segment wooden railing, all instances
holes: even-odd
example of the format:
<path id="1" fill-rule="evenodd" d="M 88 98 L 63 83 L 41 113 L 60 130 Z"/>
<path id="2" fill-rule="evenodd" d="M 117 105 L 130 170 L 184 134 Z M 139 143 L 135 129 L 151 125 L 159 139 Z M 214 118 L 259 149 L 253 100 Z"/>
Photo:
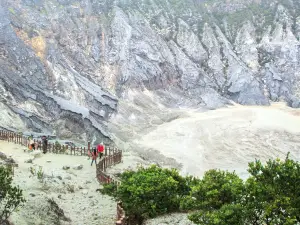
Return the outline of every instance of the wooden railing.
<path id="1" fill-rule="evenodd" d="M 118 187 L 121 183 L 119 180 L 111 176 L 106 173 L 107 168 L 108 168 L 122 162 L 122 151 L 117 151 L 113 150 L 115 151 L 109 151 L 108 154 L 103 157 L 97 165 L 97 178 L 100 184 L 107 184 L 114 183 Z M 117 218 L 116 225 L 127 225 L 126 217 L 124 209 L 122 207 L 122 203 L 118 201 L 117 208 Z"/>
<path id="2" fill-rule="evenodd" d="M 91 151 L 91 146 L 89 141 L 87 147 L 77 147 L 66 145 L 53 143 L 49 143 L 49 139 L 48 141 L 47 148 L 47 152 L 50 152 L 56 154 L 64 154 L 82 156 L 88 156 Z M 106 168 L 116 164 L 122 161 L 122 151 L 115 147 L 106 146 L 105 149 L 104 155 L 106 159 L 104 163 L 105 164 L 103 168 L 105 172 Z M 29 143 L 30 140 L 25 136 L 13 132 L 0 130 L 0 140 L 2 140 L 15 143 L 16 144 L 20 144 L 20 145 L 28 147 Z M 38 140 L 34 139 L 33 140 L 35 145 L 35 149 L 40 150 L 42 150 L 42 142 Z"/>
<path id="3" fill-rule="evenodd" d="M 76 155 L 87 156 L 91 149 L 89 141 L 87 147 L 74 147 L 72 146 L 53 143 L 49 143 L 49 139 L 48 141 L 47 148 L 47 152 L 51 152 L 57 154 L 63 154 Z M 30 141 L 29 138 L 20 134 L 8 131 L 6 131 L 0 130 L 0 140 L 2 140 L 15 143 L 16 144 L 20 144 L 20 145 L 28 147 Z M 42 142 L 38 140 L 34 139 L 33 140 L 35 145 L 35 149 L 40 150 L 42 150 Z"/>
<path id="4" fill-rule="evenodd" d="M 120 202 L 118 202 L 117 207 L 117 218 L 116 225 L 127 225 L 127 221 L 125 212 L 123 208 L 122 207 L 122 203 Z"/>
<path id="5" fill-rule="evenodd" d="M 96 173 L 99 183 L 104 184 L 114 183 L 118 186 L 122 183 L 116 179 L 110 176 L 106 172 L 107 168 L 111 167 L 117 164 L 122 162 L 122 151 L 117 148 L 111 147 L 105 147 L 105 151 L 103 156 L 98 163 L 96 167 Z M 55 154 L 64 154 L 84 156 L 88 155 L 91 150 L 90 142 L 87 147 L 73 147 L 66 145 L 60 145 L 53 143 L 48 143 L 47 148 L 47 152 L 51 152 Z M 2 140 L 28 147 L 29 143 L 28 137 L 22 135 L 14 132 L 0 130 L 0 140 Z M 117 206 L 117 218 L 116 225 L 127 225 L 126 217 L 125 212 L 122 207 L 122 203 L 118 201 Z M 42 149 L 41 141 L 35 140 L 34 141 L 36 149 Z"/>

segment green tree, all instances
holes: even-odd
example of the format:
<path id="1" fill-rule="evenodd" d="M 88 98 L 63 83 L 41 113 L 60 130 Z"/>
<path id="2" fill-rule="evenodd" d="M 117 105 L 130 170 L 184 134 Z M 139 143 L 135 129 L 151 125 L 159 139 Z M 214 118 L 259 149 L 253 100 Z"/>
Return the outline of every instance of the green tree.
<path id="1" fill-rule="evenodd" d="M 181 202 L 181 209 L 200 210 L 189 215 L 189 219 L 195 223 L 200 224 L 226 224 L 227 220 L 228 224 L 241 224 L 242 214 L 242 207 L 239 203 L 242 198 L 244 190 L 244 184 L 242 180 L 234 173 L 218 170 L 211 170 L 206 172 L 202 180 L 195 185 L 192 189 L 190 193 L 190 197 L 184 198 Z"/>
<path id="2" fill-rule="evenodd" d="M 220 225 L 244 225 L 244 209 L 242 205 L 240 204 L 225 204 L 218 210 L 202 210 L 196 213 L 190 214 L 188 218 L 192 221 L 197 224 L 201 224 Z"/>
<path id="3" fill-rule="evenodd" d="M 13 180 L 11 171 L 7 168 L 2 166 L 0 166 L 0 224 L 4 223 L 9 217 L 12 213 L 20 204 L 25 202 L 25 199 L 23 198 L 22 191 L 19 187 L 16 187 L 12 185 L 12 180 Z"/>
<path id="4" fill-rule="evenodd" d="M 244 206 L 247 211 L 247 219 L 246 221 L 252 224 L 295 224 L 300 223 L 300 163 L 293 160 L 291 160 L 288 155 L 284 161 L 276 160 L 270 160 L 264 165 L 259 161 L 254 162 L 249 164 L 249 173 L 251 174 L 246 183 L 246 190 L 247 194 L 245 197 L 245 201 Z"/>
<path id="5" fill-rule="evenodd" d="M 197 209 L 200 211 L 190 214 L 189 219 L 197 224 L 218 225 L 228 224 L 237 225 L 248 224 L 259 225 L 263 224 L 270 225 L 275 225 L 279 224 L 286 225 L 291 225 L 300 224 L 300 164 L 288 157 L 283 161 L 279 160 L 270 160 L 265 164 L 258 160 L 249 164 L 249 170 L 250 176 L 244 184 L 235 174 L 219 171 L 209 171 L 200 182 L 200 183 L 192 189 L 190 198 L 184 198 L 180 205 L 186 206 L 190 209 Z"/>
<path id="6" fill-rule="evenodd" d="M 118 189 L 116 195 L 118 199 L 122 201 L 124 208 L 128 216 L 139 224 L 142 224 L 142 221 L 147 218 L 151 218 L 161 214 L 162 214 L 179 210 L 180 199 L 185 193 L 189 193 L 189 181 L 179 175 L 178 171 L 174 169 L 170 170 L 160 168 L 156 166 L 152 166 L 148 168 L 139 168 L 137 172 L 130 171 L 126 172 L 121 175 L 122 184 Z"/>
<path id="7" fill-rule="evenodd" d="M 245 182 L 234 173 L 218 170 L 213 170 L 207 171 L 202 179 L 196 179 L 192 177 L 183 177 L 175 170 L 163 169 L 156 166 L 152 166 L 148 168 L 139 168 L 137 172 L 131 171 L 127 171 L 121 175 L 122 184 L 118 188 L 114 185 L 107 185 L 104 189 L 104 193 L 110 193 L 119 200 L 121 200 L 127 215 L 132 219 L 141 224 L 143 219 L 157 216 L 161 214 L 177 211 L 191 212 L 188 218 L 196 224 L 207 225 L 242 225 L 246 224 L 259 225 L 263 224 L 270 225 L 293 225 L 300 224 L 300 166 L 299 162 L 292 160 L 287 156 L 285 160 L 270 160 L 264 164 L 258 160 L 249 164 L 249 177 Z"/>

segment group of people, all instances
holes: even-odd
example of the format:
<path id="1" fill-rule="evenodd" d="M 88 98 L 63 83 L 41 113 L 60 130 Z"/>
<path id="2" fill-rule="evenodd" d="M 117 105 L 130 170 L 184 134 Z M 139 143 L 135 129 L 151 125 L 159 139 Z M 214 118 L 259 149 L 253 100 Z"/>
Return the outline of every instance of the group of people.
<path id="1" fill-rule="evenodd" d="M 38 144 L 40 143 L 34 141 L 33 139 L 33 135 L 32 135 L 28 137 L 29 143 L 28 147 L 30 151 L 31 150 L 34 150 L 38 148 Z M 42 149 L 44 154 L 48 153 L 47 152 L 48 142 L 48 138 L 46 136 L 42 136 L 41 139 Z"/>
<path id="2" fill-rule="evenodd" d="M 103 142 L 101 142 L 101 143 L 97 145 L 98 146 L 93 148 L 91 154 L 92 158 L 91 167 L 95 161 L 96 165 L 97 163 L 97 159 L 99 155 L 100 160 L 103 157 L 105 148 Z M 35 142 L 33 139 L 33 135 L 32 135 L 28 137 L 29 143 L 28 147 L 30 151 L 38 148 L 38 142 Z M 48 142 L 48 140 L 46 136 L 42 136 L 41 139 L 42 149 L 44 154 L 48 153 L 47 152 Z"/>
<path id="3" fill-rule="evenodd" d="M 92 158 L 91 167 L 93 164 L 94 161 L 96 165 L 97 164 L 97 160 L 96 162 L 98 155 L 99 155 L 100 160 L 103 157 L 105 148 L 103 142 L 101 142 L 101 143 L 96 146 L 98 147 L 94 147 L 92 150 L 92 154 L 91 152 Z"/>

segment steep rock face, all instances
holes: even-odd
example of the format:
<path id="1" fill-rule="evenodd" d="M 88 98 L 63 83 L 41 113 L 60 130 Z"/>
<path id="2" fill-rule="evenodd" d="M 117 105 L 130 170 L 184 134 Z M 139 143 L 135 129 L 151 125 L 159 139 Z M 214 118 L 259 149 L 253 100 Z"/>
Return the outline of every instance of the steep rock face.
<path id="1" fill-rule="evenodd" d="M 68 59 L 63 57 L 59 51 L 54 50 L 50 42 L 46 53 L 46 42 L 44 37 L 36 33 L 32 34 L 37 36 L 31 37 L 24 37 L 22 26 L 18 20 L 13 30 L 8 14 L 6 5 L 2 2 L 3 6 L 0 10 L 0 43 L 1 55 L 0 62 L 1 66 L 0 70 L 1 78 L 1 98 L 3 102 L 9 109 L 8 114 L 11 110 L 16 114 L 18 118 L 22 119 L 27 128 L 39 132 L 44 132 L 49 133 L 55 131 L 63 136 L 77 139 L 108 138 L 109 136 L 104 125 L 100 126 L 97 120 L 104 121 L 116 109 L 117 99 L 107 92 L 102 91 L 102 88 L 81 75 L 67 63 Z M 1 126 L 10 129 L 16 128 L 14 123 L 6 123 Z M 64 126 L 60 127 L 60 121 L 63 121 Z M 77 124 L 77 128 L 74 128 L 74 124 Z"/>
<path id="2" fill-rule="evenodd" d="M 300 6 L 297 1 L 254 1 L 250 0 L 236 1 L 227 1 L 226 6 L 223 1 L 180 1 L 168 0 L 164 1 L 152 0 L 125 1 L 91 0 L 25 0 L 21 1 L 1 0 L 0 16 L 0 100 L 7 113 L 13 114 L 12 118 L 17 118 L 24 123 L 17 127 L 1 124 L 4 128 L 19 129 L 25 128 L 45 132 L 56 132 L 59 136 L 97 141 L 104 138 L 112 138 L 109 123 L 131 123 L 127 113 L 129 108 L 146 113 L 153 110 L 179 106 L 217 108 L 234 101 L 241 104 L 252 104 L 268 105 L 270 101 L 285 100 L 291 107 L 299 107 L 299 66 Z M 145 102 L 136 103 L 135 99 L 146 100 L 149 94 L 146 90 L 151 92 L 152 100 L 151 107 Z M 119 101 L 124 102 L 118 106 Z"/>

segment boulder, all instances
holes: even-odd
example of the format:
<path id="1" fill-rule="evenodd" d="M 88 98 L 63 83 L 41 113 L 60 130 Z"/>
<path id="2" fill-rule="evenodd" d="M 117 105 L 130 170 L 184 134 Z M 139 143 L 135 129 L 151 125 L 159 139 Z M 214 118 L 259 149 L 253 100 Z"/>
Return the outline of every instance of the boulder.
<path id="1" fill-rule="evenodd" d="M 7 164 L 15 164 L 16 163 L 14 159 L 12 158 L 8 158 L 4 160 Z"/>
<path id="2" fill-rule="evenodd" d="M 63 170 L 69 170 L 70 168 L 70 166 L 63 166 Z"/>
<path id="3" fill-rule="evenodd" d="M 7 159 L 7 157 L 4 153 L 0 152 L 0 159 L 5 160 Z"/>
<path id="4" fill-rule="evenodd" d="M 23 161 L 26 163 L 33 163 L 33 159 L 29 159 L 27 160 Z"/>
<path id="5" fill-rule="evenodd" d="M 71 176 L 68 176 L 64 177 L 64 179 L 69 180 L 71 180 Z"/>
<path id="6" fill-rule="evenodd" d="M 79 170 L 83 169 L 83 165 L 80 164 L 78 165 L 73 166 L 73 169 L 78 170 Z"/>
<path id="7" fill-rule="evenodd" d="M 33 159 L 38 158 L 42 156 L 42 152 L 40 151 L 34 151 L 29 154 L 35 158 Z"/>

